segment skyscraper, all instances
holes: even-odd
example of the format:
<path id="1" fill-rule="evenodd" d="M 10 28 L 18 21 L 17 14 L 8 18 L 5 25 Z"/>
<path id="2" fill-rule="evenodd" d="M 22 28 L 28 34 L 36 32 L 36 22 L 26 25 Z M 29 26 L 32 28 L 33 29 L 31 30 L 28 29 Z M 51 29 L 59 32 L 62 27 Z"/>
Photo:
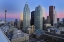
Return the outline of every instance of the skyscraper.
<path id="1" fill-rule="evenodd" d="M 45 28 L 45 26 L 46 20 L 45 22 L 45 18 L 44 16 L 42 20 L 43 24 L 42 22 L 43 26 L 42 27 L 44 31 Z"/>
<path id="2" fill-rule="evenodd" d="M 52 26 L 53 24 L 53 15 L 55 10 L 55 6 L 49 6 L 49 10 L 50 22 Z"/>
<path id="3" fill-rule="evenodd" d="M 20 20 L 23 21 L 23 11 L 20 15 Z"/>
<path id="4" fill-rule="evenodd" d="M 54 11 L 53 18 L 53 25 L 57 24 L 57 15 L 56 11 Z"/>
<path id="5" fill-rule="evenodd" d="M 34 17 L 34 21 L 35 29 L 44 29 L 42 28 L 43 26 L 43 8 L 39 5 L 40 6 L 36 7 Z"/>
<path id="6" fill-rule="evenodd" d="M 50 16 L 47 16 L 47 21 L 46 22 L 50 24 Z"/>
<path id="7" fill-rule="evenodd" d="M 32 11 L 31 14 L 31 25 L 34 25 L 34 15 L 35 11 Z"/>
<path id="8" fill-rule="evenodd" d="M 58 24 L 60 19 L 58 18 L 57 18 L 57 22 Z"/>
<path id="9" fill-rule="evenodd" d="M 28 4 L 26 3 L 24 7 L 23 14 L 23 31 L 26 32 L 26 30 L 30 25 L 30 10 Z"/>
<path id="10" fill-rule="evenodd" d="M 18 19 L 15 19 L 14 26 L 17 27 L 18 25 Z"/>
<path id="11" fill-rule="evenodd" d="M 64 17 L 62 20 L 62 21 L 64 25 Z"/>

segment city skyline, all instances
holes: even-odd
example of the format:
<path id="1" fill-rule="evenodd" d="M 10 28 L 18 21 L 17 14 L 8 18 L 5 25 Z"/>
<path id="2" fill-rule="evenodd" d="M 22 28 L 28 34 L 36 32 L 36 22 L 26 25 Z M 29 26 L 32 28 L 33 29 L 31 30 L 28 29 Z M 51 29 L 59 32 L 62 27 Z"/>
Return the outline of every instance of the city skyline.
<path id="1" fill-rule="evenodd" d="M 23 8 L 26 2 L 26 0 L 8 0 L 10 1 L 6 0 L 0 0 L 0 19 L 4 19 L 4 10 L 7 9 L 8 10 L 7 13 L 7 20 L 13 20 L 17 18 L 18 19 L 20 19 L 20 14 L 24 13 L 23 12 Z M 57 2 L 54 0 L 53 1 L 49 0 L 50 1 L 42 0 L 44 1 L 40 0 L 27 0 L 28 6 L 29 4 L 30 11 L 34 11 L 36 7 L 36 6 L 40 5 L 45 8 L 46 14 L 44 15 L 48 16 L 49 12 L 49 6 L 51 5 L 55 6 L 55 8 L 57 12 L 57 17 L 62 18 L 64 18 L 64 11 L 63 0 L 57 0 Z M 36 3 L 36 1 L 37 1 L 37 2 Z M 5 9 L 5 7 L 6 7 L 6 8 Z"/>

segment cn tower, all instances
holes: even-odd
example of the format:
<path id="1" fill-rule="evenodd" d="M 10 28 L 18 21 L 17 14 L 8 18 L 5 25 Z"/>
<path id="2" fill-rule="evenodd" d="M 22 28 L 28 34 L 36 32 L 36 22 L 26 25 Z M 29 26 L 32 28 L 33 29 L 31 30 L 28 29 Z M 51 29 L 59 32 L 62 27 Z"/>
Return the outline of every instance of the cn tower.
<path id="1" fill-rule="evenodd" d="M 5 25 L 6 23 L 6 14 L 7 10 L 5 10 Z"/>

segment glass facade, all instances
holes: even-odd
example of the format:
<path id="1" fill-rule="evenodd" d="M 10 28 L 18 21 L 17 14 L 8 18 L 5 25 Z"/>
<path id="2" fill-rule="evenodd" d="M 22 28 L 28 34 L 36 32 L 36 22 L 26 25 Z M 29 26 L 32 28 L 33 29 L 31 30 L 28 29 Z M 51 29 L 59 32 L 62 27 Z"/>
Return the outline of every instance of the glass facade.
<path id="1" fill-rule="evenodd" d="M 40 6 L 36 7 L 34 17 L 34 24 L 36 29 L 43 29 L 43 17 L 42 19 L 43 15 L 43 11 L 41 6 L 39 5 Z"/>
<path id="2" fill-rule="evenodd" d="M 25 4 L 24 10 L 23 13 L 23 30 L 25 31 L 30 25 L 30 10 L 28 6 L 28 4 Z"/>

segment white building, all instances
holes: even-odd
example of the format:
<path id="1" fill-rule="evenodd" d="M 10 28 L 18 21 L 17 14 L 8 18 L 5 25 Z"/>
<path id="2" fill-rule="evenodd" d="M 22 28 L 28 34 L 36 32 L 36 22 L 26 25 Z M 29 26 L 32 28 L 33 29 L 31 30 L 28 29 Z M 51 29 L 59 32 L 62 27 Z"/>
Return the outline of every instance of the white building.
<path id="1" fill-rule="evenodd" d="M 53 25 L 57 24 L 57 15 L 56 11 L 54 11 L 53 18 Z"/>
<path id="2" fill-rule="evenodd" d="M 29 35 L 24 33 L 20 30 L 14 30 L 12 40 L 10 41 L 15 42 L 29 42 Z"/>

